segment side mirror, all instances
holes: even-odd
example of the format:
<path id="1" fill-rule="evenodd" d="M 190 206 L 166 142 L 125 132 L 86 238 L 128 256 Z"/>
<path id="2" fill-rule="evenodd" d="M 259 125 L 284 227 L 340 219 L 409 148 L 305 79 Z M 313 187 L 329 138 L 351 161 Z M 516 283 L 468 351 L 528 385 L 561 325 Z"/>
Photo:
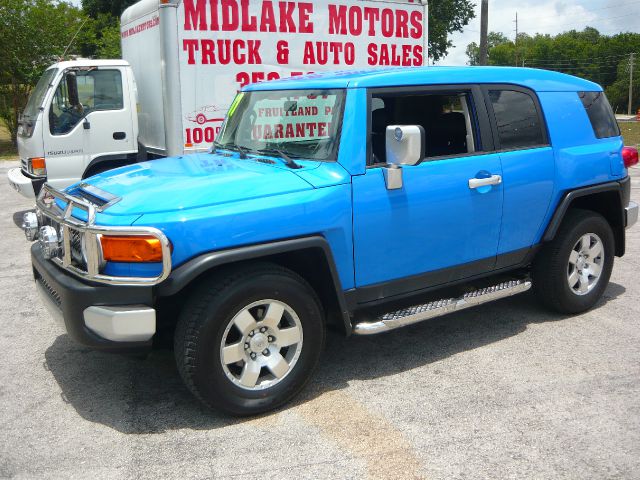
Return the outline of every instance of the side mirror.
<path id="1" fill-rule="evenodd" d="M 386 186 L 389 190 L 402 188 L 403 184 L 402 177 L 402 166 L 405 165 L 411 166 L 419 163 L 424 158 L 426 149 L 426 135 L 423 127 L 418 125 L 403 126 L 401 125 L 391 125 L 386 128 L 386 134 L 385 143 L 386 149 L 387 167 L 383 169 Z"/>
<path id="2" fill-rule="evenodd" d="M 69 98 L 69 102 L 72 107 L 76 107 L 76 106 L 80 105 L 77 85 L 77 81 L 75 72 L 71 71 L 65 74 L 65 81 L 66 81 Z"/>

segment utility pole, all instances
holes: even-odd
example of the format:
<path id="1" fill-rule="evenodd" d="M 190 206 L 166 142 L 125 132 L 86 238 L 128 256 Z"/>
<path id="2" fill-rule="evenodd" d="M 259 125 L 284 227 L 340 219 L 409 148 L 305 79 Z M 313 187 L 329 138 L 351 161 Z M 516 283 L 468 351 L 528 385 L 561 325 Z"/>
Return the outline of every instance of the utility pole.
<path id="1" fill-rule="evenodd" d="M 518 27 L 518 15 L 516 10 L 515 21 L 515 66 L 517 67 L 519 62 L 518 61 L 518 32 L 519 34 Z"/>
<path id="2" fill-rule="evenodd" d="M 479 65 L 487 65 L 488 61 L 488 0 L 482 0 L 481 7 L 481 17 L 480 42 Z"/>
<path id="3" fill-rule="evenodd" d="M 633 72 L 634 68 L 635 54 L 631 52 L 629 62 L 629 74 L 630 72 L 629 81 L 629 89 L 628 110 L 628 115 L 632 115 L 633 92 Z"/>

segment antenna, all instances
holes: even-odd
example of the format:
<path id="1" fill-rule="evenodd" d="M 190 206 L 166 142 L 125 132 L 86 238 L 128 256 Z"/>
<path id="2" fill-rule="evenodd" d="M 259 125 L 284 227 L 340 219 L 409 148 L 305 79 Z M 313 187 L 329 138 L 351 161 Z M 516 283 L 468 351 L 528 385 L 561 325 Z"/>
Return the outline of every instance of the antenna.
<path id="1" fill-rule="evenodd" d="M 62 61 L 66 55 L 67 52 L 75 39 L 81 30 L 88 19 L 88 16 L 82 23 L 78 29 L 73 36 L 71 40 L 67 46 L 66 47 L 62 55 L 59 60 Z"/>
<path id="2" fill-rule="evenodd" d="M 516 10 L 515 19 L 515 66 L 517 67 L 519 62 L 518 61 L 518 33 L 519 35 L 518 26 L 518 14 Z"/>

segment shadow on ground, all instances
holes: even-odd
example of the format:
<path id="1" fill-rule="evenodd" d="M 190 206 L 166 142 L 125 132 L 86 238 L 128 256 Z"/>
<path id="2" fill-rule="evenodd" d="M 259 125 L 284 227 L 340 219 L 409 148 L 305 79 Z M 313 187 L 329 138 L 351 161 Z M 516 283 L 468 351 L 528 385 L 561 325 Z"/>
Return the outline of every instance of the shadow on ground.
<path id="1" fill-rule="evenodd" d="M 45 366 L 53 375 L 61 388 L 63 400 L 73 406 L 81 417 L 89 421 L 103 424 L 124 433 L 160 433 L 168 430 L 185 428 L 200 429 L 218 428 L 245 421 L 203 408 L 184 386 L 176 370 L 172 351 L 155 351 L 145 360 L 96 352 L 80 347 L 63 334 L 45 352 Z M 293 403 L 298 404 L 308 402 L 328 391 L 343 389 L 353 380 L 377 379 L 429 364 L 458 353 L 471 350 L 512 337 L 526 330 L 528 324 L 561 321 L 566 317 L 545 311 L 537 303 L 531 292 L 521 295 L 376 336 L 347 338 L 336 333 L 331 333 L 319 367 L 307 388 Z M 625 292 L 623 286 L 611 282 L 597 309 Z"/>

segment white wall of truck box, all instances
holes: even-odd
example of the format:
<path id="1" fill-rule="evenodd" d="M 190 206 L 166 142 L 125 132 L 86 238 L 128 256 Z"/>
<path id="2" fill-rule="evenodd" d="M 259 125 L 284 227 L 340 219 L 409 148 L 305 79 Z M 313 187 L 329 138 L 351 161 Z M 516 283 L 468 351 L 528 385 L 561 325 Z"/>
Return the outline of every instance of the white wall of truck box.
<path id="1" fill-rule="evenodd" d="M 150 152 L 165 155 L 176 155 L 208 149 L 219 130 L 227 110 L 237 91 L 248 83 L 319 71 L 370 68 L 395 65 L 408 67 L 427 65 L 427 0 L 321 0 L 317 1 L 221 0 L 142 0 L 124 11 L 121 20 L 122 57 L 131 64 L 137 82 L 140 141 Z"/>

